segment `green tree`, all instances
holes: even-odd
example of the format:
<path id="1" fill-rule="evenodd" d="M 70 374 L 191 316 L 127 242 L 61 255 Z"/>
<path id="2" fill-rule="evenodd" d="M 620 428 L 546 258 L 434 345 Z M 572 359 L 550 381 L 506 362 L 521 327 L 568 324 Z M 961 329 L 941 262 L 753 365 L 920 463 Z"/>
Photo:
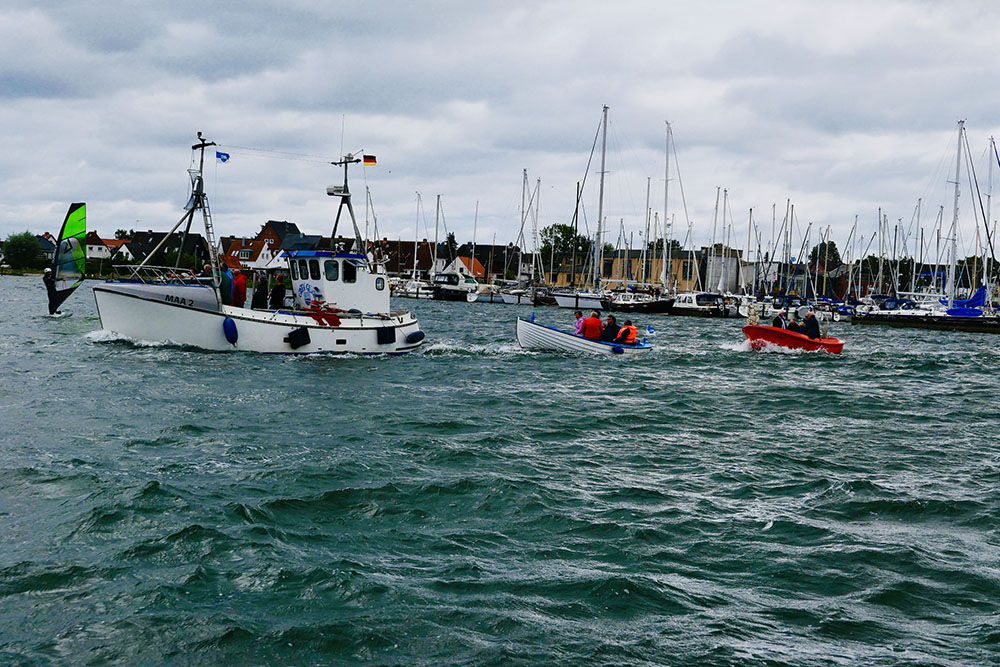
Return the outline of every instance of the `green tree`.
<path id="1" fill-rule="evenodd" d="M 197 260 L 193 255 L 185 253 L 181 258 L 179 268 L 192 269 L 197 269 L 201 268 Z M 164 255 L 163 266 L 173 267 L 177 262 L 177 251 L 173 252 L 167 253 Z"/>
<path id="2" fill-rule="evenodd" d="M 819 263 L 831 269 L 842 265 L 841 257 L 835 242 L 829 241 L 820 243 L 813 247 L 809 256 L 809 266 L 816 267 L 818 258 Z"/>
<path id="3" fill-rule="evenodd" d="M 454 232 L 449 232 L 446 239 L 447 257 L 449 261 L 454 261 L 457 257 L 458 244 Z"/>
<path id="4" fill-rule="evenodd" d="M 30 232 L 25 232 L 8 236 L 3 249 L 6 262 L 14 269 L 22 269 L 37 265 L 40 252 L 40 245 L 36 236 Z"/>
<path id="5" fill-rule="evenodd" d="M 130 240 L 134 234 L 134 230 L 131 229 L 127 230 L 123 229 L 119 229 L 115 232 L 114 236 L 116 240 Z"/>
<path id="6" fill-rule="evenodd" d="M 591 247 L 591 242 L 587 237 L 574 233 L 574 228 L 567 224 L 553 224 L 542 229 L 539 234 L 541 243 L 540 252 L 543 257 L 549 257 L 554 250 L 557 255 L 571 254 L 575 245 L 578 256 L 588 253 Z"/>

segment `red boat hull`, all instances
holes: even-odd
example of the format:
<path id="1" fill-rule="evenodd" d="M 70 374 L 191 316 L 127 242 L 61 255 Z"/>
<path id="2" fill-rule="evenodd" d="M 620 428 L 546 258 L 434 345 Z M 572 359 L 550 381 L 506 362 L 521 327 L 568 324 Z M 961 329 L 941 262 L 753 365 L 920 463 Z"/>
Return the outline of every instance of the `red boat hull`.
<path id="1" fill-rule="evenodd" d="M 758 325 L 748 325 L 743 327 L 743 331 L 747 337 L 752 348 L 758 350 L 769 344 L 792 349 L 800 349 L 809 351 L 822 350 L 835 354 L 841 353 L 844 345 L 844 341 L 834 338 L 811 339 L 806 335 L 774 327 Z"/>

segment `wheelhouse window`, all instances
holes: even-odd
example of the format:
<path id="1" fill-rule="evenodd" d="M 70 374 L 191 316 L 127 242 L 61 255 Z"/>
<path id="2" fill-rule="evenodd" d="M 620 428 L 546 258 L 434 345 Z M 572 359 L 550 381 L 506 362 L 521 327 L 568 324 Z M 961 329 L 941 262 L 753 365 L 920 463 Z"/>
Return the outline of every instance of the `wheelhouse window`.
<path id="1" fill-rule="evenodd" d="M 344 262 L 343 269 L 343 282 L 348 283 L 355 283 L 357 280 L 357 266 L 349 260 Z"/>
<path id="2" fill-rule="evenodd" d="M 384 290 L 385 286 L 385 279 L 382 277 L 377 277 L 375 283 L 376 289 L 380 291 Z"/>
<path id="3" fill-rule="evenodd" d="M 297 262 L 294 260 L 289 261 L 289 266 L 292 280 L 298 280 Z"/>
<path id="4" fill-rule="evenodd" d="M 320 280 L 320 272 L 319 263 L 317 259 L 309 259 L 310 278 L 315 281 Z"/>
<path id="5" fill-rule="evenodd" d="M 302 280 L 308 280 L 309 274 L 308 261 L 304 259 L 298 260 L 300 276 Z"/>
<path id="6" fill-rule="evenodd" d="M 327 281 L 337 281 L 339 277 L 339 262 L 336 260 L 326 260 L 324 263 L 325 275 Z"/>

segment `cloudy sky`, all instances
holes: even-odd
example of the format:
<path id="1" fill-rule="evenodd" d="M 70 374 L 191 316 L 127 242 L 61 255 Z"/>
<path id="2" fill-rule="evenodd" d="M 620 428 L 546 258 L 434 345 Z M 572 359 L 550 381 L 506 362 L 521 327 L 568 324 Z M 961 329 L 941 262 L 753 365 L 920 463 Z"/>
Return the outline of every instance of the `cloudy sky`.
<path id="1" fill-rule="evenodd" d="M 341 177 L 328 161 L 357 150 L 377 155 L 378 166 L 352 173 L 357 208 L 364 224 L 364 185 L 370 186 L 380 237 L 433 237 L 435 197 L 441 195 L 446 225 L 465 240 L 505 243 L 517 237 L 524 168 L 533 187 L 539 178 L 539 226 L 572 221 L 576 183 L 583 178 L 604 105 L 610 106 L 605 209 L 613 244 L 623 223 L 635 243 L 644 227 L 647 182 L 653 211 L 663 212 L 665 121 L 673 126 L 681 183 L 671 165 L 669 212 L 682 239 L 690 219 L 694 243 L 710 241 L 717 186 L 727 189 L 737 246 L 745 246 L 750 208 L 767 243 L 775 204 L 779 226 L 788 199 L 795 204 L 797 240 L 810 222 L 844 244 L 857 215 L 861 235 L 874 233 L 880 206 L 891 223 L 910 228 L 918 198 L 928 231 L 941 205 L 950 221 L 957 120 L 966 118 L 969 142 L 985 195 L 988 143 L 997 129 L 1000 3 L 899 1 L 567 2 L 357 2 L 244 0 L 237 3 L 8 0 L 0 10 L 0 117 L 2 124 L 0 233 L 56 231 L 70 201 L 87 201 L 89 226 L 110 237 L 117 228 L 167 229 L 183 214 L 194 133 L 201 131 L 232 156 L 226 165 L 211 159 L 205 175 L 218 234 L 253 235 L 267 219 L 292 220 L 307 232 L 329 234 L 336 205 L 324 188 Z M 597 156 L 584 193 L 584 212 L 590 231 L 597 225 Z M 968 190 L 963 191 L 963 239 L 971 239 L 974 227 Z"/>

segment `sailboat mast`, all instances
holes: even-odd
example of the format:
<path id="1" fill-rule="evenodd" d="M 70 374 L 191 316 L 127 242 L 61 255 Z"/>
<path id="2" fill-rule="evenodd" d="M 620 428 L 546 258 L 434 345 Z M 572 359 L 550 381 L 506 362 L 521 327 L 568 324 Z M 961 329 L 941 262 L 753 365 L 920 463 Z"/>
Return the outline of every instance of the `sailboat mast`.
<path id="1" fill-rule="evenodd" d="M 951 236 L 950 257 L 948 275 L 948 288 L 947 295 L 949 308 L 954 307 L 955 293 L 956 295 L 955 275 L 957 260 L 957 228 L 959 212 L 960 180 L 960 174 L 962 151 L 962 142 L 964 130 L 964 120 L 960 120 L 958 124 L 958 136 L 957 145 L 954 200 Z"/>
<path id="2" fill-rule="evenodd" d="M 668 206 L 669 200 L 669 172 L 670 150 L 670 142 L 671 130 L 669 121 L 665 121 L 666 127 L 665 152 L 664 204 L 663 213 L 663 246 L 661 254 L 661 272 L 660 281 L 664 290 L 668 289 L 667 281 L 669 256 L 667 227 L 669 212 Z"/>
<path id="3" fill-rule="evenodd" d="M 414 245 L 414 249 L 412 270 L 411 279 L 416 281 L 417 275 L 417 264 L 418 254 L 420 210 L 421 198 L 420 193 L 416 192 L 417 198 Z"/>
<path id="4" fill-rule="evenodd" d="M 601 241 L 601 233 L 603 222 L 603 213 L 606 159 L 607 125 L 607 120 L 609 107 L 604 104 L 602 112 L 602 148 L 600 174 L 599 197 L 597 231 L 596 237 L 594 277 L 594 292 L 600 291 L 600 280 L 603 268 L 603 245 Z"/>
<path id="5" fill-rule="evenodd" d="M 438 253 L 439 233 L 440 203 L 441 195 L 439 194 L 436 198 L 435 232 L 434 245 L 432 249 L 432 257 L 431 278 L 432 282 L 436 276 Z"/>

